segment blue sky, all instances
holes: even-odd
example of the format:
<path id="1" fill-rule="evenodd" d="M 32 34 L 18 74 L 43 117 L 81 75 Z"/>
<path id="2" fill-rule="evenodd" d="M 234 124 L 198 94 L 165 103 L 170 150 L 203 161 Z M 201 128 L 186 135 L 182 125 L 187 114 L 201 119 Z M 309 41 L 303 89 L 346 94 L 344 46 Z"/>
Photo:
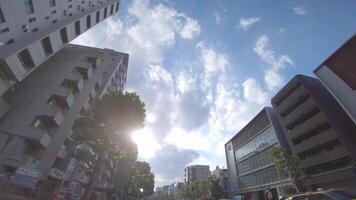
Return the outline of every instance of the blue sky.
<path id="1" fill-rule="evenodd" d="M 264 107 L 269 105 L 270 99 L 290 78 L 299 73 L 309 75 L 329 55 L 356 31 L 356 1 L 318 0 L 306 1 L 228 0 L 191 0 L 187 1 L 159 0 L 122 0 L 121 9 L 119 14 L 106 20 L 78 38 L 74 43 L 104 48 L 110 48 L 130 54 L 127 91 L 136 91 L 146 103 L 147 115 L 144 129 L 133 133 L 133 140 L 138 144 L 139 158 L 150 163 L 155 174 L 157 186 L 183 180 L 185 166 L 189 164 L 204 164 L 225 166 L 224 144 Z"/>

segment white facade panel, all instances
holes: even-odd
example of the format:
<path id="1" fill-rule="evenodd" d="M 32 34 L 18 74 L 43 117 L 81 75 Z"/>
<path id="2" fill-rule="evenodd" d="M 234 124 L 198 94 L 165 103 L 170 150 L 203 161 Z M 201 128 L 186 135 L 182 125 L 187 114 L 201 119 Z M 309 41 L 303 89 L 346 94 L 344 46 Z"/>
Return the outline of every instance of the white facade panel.
<path id="1" fill-rule="evenodd" d="M 54 32 L 53 32 L 49 35 L 50 37 L 50 39 L 53 51 L 56 52 L 61 49 L 63 45 L 60 37 L 59 30 Z"/>
<path id="2" fill-rule="evenodd" d="M 36 66 L 40 65 L 44 60 L 46 57 L 43 50 L 41 42 L 41 40 L 37 41 L 28 46 L 27 48 L 29 51 L 32 57 L 32 59 Z"/>
<path id="3" fill-rule="evenodd" d="M 356 108 L 355 104 L 356 100 L 356 91 L 352 90 L 353 89 L 349 86 L 339 77 L 325 65 L 315 71 L 315 73 L 321 81 L 335 98 L 354 122 L 355 124 L 356 122 Z"/>
<path id="4" fill-rule="evenodd" d="M 5 60 L 8 65 L 15 76 L 18 80 L 22 80 L 22 77 L 25 76 L 26 72 L 25 68 L 24 68 L 22 63 L 18 57 L 17 54 L 13 54 Z"/>

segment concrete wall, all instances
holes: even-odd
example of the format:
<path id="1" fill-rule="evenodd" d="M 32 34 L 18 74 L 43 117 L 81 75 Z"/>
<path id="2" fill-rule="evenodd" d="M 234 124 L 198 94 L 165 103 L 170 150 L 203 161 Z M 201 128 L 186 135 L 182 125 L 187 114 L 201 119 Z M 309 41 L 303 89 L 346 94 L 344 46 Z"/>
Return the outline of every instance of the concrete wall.
<path id="1" fill-rule="evenodd" d="M 74 0 L 70 2 L 56 0 L 56 6 L 52 8 L 49 7 L 49 0 L 33 0 L 34 13 L 27 15 L 24 10 L 24 1 L 5 0 L 0 2 L 0 6 L 3 12 L 6 22 L 1 24 L 0 25 L 0 30 L 9 28 L 9 32 L 0 35 L 0 42 L 4 42 L 0 47 L 0 51 L 1 67 L 6 67 L 11 70 L 6 74 L 8 78 L 19 82 L 34 70 L 26 70 L 17 55 L 21 51 L 27 48 L 30 52 L 32 58 L 35 64 L 35 68 L 51 56 L 45 56 L 40 40 L 50 35 L 50 39 L 54 53 L 61 49 L 66 44 L 63 44 L 60 37 L 59 30 L 64 27 L 67 27 L 68 40 L 69 42 L 75 38 L 74 29 L 74 22 L 80 19 L 81 33 L 82 33 L 88 30 L 86 26 L 86 17 L 91 14 L 91 28 L 96 24 L 96 11 L 100 11 L 101 14 L 100 21 L 104 20 L 103 16 L 104 8 L 107 7 L 108 9 L 107 17 L 111 16 L 110 11 L 111 5 L 115 5 L 113 14 L 117 13 L 116 11 L 116 7 L 119 0 L 111 0 L 104 3 L 94 2 L 89 7 L 89 0 L 84 0 L 82 5 L 82 0 Z M 6 42 L 11 39 L 15 39 L 14 43 L 7 45 Z M 29 27 L 30 32 L 24 32 L 23 26 Z M 28 19 L 36 18 L 36 21 L 30 23 Z M 38 31 L 32 33 L 32 30 L 38 28 Z M 52 14 L 52 10 L 56 10 L 56 14 Z M 67 7 L 72 4 L 72 8 Z M 23 12 L 19 12 L 19 10 L 23 10 Z M 53 20 L 57 20 L 55 24 Z M 81 8 L 78 10 L 78 5 Z M 18 13 L 15 15 L 12 13 Z"/>
<path id="2" fill-rule="evenodd" d="M 68 134 L 69 134 L 74 121 L 78 116 L 85 103 L 87 102 L 96 84 L 100 81 L 102 82 L 100 91 L 104 91 L 104 84 L 111 82 L 112 75 L 120 68 L 120 63 L 129 55 L 120 53 L 107 49 L 100 49 L 75 45 L 68 45 L 45 62 L 39 66 L 37 70 L 21 82 L 15 84 L 15 90 L 6 92 L 4 98 L 11 108 L 3 118 L 0 124 L 0 130 L 4 132 L 33 140 L 33 134 L 37 134 L 36 130 L 42 131 L 30 126 L 37 115 L 53 115 L 53 120 L 57 122 L 57 126 L 50 129 L 48 132 L 51 138 L 47 147 L 37 144 L 37 152 L 32 156 L 39 162 L 33 162 L 33 167 L 39 168 L 42 174 L 41 179 L 46 179 L 49 171 L 57 157 Z M 92 76 L 87 80 L 83 80 L 82 76 L 73 73 L 74 68 L 78 66 L 83 66 L 92 67 L 92 63 L 88 62 L 87 57 L 94 57 L 101 61 L 93 72 Z M 50 97 L 55 94 L 74 94 L 73 99 L 69 98 L 71 103 L 68 109 L 61 109 L 55 106 L 50 105 L 47 103 Z M 79 92 L 75 93 L 68 89 L 64 88 L 61 85 L 65 79 L 77 78 L 83 82 L 83 85 Z M 110 76 L 102 76 L 107 73 Z M 13 149 L 9 146 L 8 149 Z"/>

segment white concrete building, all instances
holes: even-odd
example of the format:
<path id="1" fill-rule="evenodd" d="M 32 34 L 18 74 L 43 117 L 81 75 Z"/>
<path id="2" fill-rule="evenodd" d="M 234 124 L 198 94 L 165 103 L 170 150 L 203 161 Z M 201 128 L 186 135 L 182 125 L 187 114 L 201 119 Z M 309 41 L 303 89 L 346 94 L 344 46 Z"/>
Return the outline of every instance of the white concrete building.
<path id="1" fill-rule="evenodd" d="M 3 100 L 11 107 L 2 117 L 0 123 L 0 147 L 1 151 L 0 158 L 0 174 L 4 176 L 11 175 L 10 183 L 30 188 L 51 186 L 56 187 L 63 178 L 66 167 L 63 162 L 67 154 L 65 143 L 66 138 L 71 132 L 72 125 L 81 112 L 87 110 L 94 99 L 99 98 L 108 91 L 123 90 L 126 82 L 126 76 L 128 64 L 128 55 L 108 49 L 101 49 L 69 44 L 39 66 L 32 74 L 22 81 L 15 84 L 16 90 L 6 92 L 3 96 Z"/>
<path id="2" fill-rule="evenodd" d="M 42 63 L 49 58 L 69 42 L 81 34 L 110 16 L 114 15 L 118 12 L 120 4 L 120 0 L 0 0 L 0 96 L 7 90 L 12 87 L 14 83 L 21 81 Z"/>
<path id="3" fill-rule="evenodd" d="M 187 166 L 185 169 L 185 174 L 184 179 L 185 183 L 191 184 L 192 182 L 197 181 L 202 181 L 206 180 L 210 177 L 211 173 L 209 167 L 209 165 L 190 165 L 192 166 Z"/>

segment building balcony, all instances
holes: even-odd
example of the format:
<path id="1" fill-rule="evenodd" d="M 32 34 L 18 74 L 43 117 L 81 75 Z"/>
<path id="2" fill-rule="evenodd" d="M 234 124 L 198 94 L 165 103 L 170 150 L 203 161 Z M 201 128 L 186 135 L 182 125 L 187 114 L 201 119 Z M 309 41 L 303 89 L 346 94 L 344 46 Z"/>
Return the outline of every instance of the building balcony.
<path id="1" fill-rule="evenodd" d="M 48 176 L 52 177 L 52 178 L 60 180 L 64 179 L 65 175 L 65 174 L 62 170 L 55 168 L 51 168 L 48 173 Z"/>
<path id="2" fill-rule="evenodd" d="M 74 99 L 73 90 L 71 89 L 60 87 L 54 92 L 54 95 L 61 97 L 61 99 L 60 100 L 64 102 L 68 107 L 71 107 L 74 101 Z"/>
<path id="3" fill-rule="evenodd" d="M 62 159 L 65 159 L 67 155 L 67 151 L 65 146 L 63 144 L 61 148 L 60 150 L 61 151 L 59 151 L 57 156 Z"/>
<path id="4" fill-rule="evenodd" d="M 309 149 L 313 148 L 332 140 L 337 139 L 337 136 L 333 129 L 329 129 L 325 131 L 320 133 L 317 135 L 309 138 L 308 140 L 304 141 L 297 145 L 291 147 L 293 151 L 293 152 L 298 153 L 303 151 L 307 148 L 306 147 Z"/>
<path id="5" fill-rule="evenodd" d="M 77 92 L 80 92 L 84 86 L 84 82 L 83 77 L 81 74 L 72 73 L 67 76 L 64 82 L 64 87 L 72 89 Z"/>
<path id="6" fill-rule="evenodd" d="M 298 101 L 299 97 L 304 95 L 308 93 L 307 92 L 302 85 L 298 85 L 300 86 L 297 88 L 286 98 L 278 105 L 276 111 L 280 113 L 281 113 L 288 109 L 288 107 L 289 107 L 294 104 Z"/>
<path id="7" fill-rule="evenodd" d="M 89 62 L 92 66 L 95 70 L 96 69 L 98 65 L 99 67 L 101 60 L 97 57 L 87 57 L 87 62 Z"/>
<path id="8" fill-rule="evenodd" d="M 1 153 L 0 158 L 2 165 L 14 167 L 19 167 L 28 165 L 33 161 L 33 157 L 31 155 L 27 155 L 22 153 L 14 152 L 5 152 L 5 151 Z"/>
<path id="9" fill-rule="evenodd" d="M 309 98 L 309 99 L 299 106 L 300 107 L 294 110 L 286 116 L 287 117 L 282 118 L 282 122 L 283 121 L 285 125 L 287 125 L 295 121 L 316 107 L 316 104 L 312 98 Z"/>
<path id="10" fill-rule="evenodd" d="M 287 137 L 291 137 L 294 138 L 299 136 L 307 131 L 311 130 L 320 124 L 321 124 L 327 121 L 323 114 L 324 113 L 319 112 L 319 113 L 315 115 L 303 123 L 298 125 L 292 130 L 287 133 L 288 134 Z"/>
<path id="11" fill-rule="evenodd" d="M 93 71 L 93 67 L 92 69 L 91 65 L 84 63 L 86 64 L 81 64 L 81 65 L 76 67 L 75 71 L 84 77 L 84 79 L 88 80 L 89 79 L 92 77 Z"/>
<path id="12" fill-rule="evenodd" d="M 39 116 L 45 121 L 47 122 L 44 122 L 50 126 L 59 126 L 61 126 L 60 125 L 64 119 L 63 113 L 62 112 L 60 108 L 56 107 L 52 107 L 48 106 L 40 112 Z M 52 127 L 48 127 L 50 128 Z"/>
<path id="13" fill-rule="evenodd" d="M 37 143 L 46 148 L 47 148 L 52 139 L 52 138 L 48 133 L 46 130 L 36 128 L 32 127 L 27 127 L 24 132 L 26 134 L 22 135 L 30 140 L 37 142 Z"/>
<path id="14" fill-rule="evenodd" d="M 345 149 L 341 146 L 337 146 L 339 147 L 334 147 L 332 150 L 328 151 L 325 150 L 320 153 L 313 156 L 307 157 L 306 159 L 302 160 L 301 161 L 303 165 L 304 168 L 306 168 L 321 164 L 338 158 L 343 157 L 348 154 Z"/>

